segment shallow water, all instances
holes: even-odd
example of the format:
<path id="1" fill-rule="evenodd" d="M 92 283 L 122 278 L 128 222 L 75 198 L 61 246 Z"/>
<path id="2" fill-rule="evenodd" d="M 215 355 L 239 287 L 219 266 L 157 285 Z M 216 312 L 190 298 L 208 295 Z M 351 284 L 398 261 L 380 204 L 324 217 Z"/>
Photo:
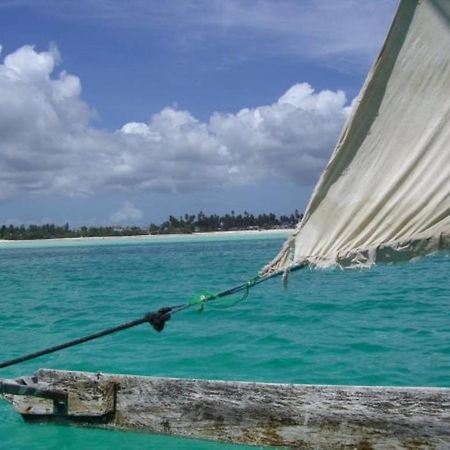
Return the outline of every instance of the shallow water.
<path id="1" fill-rule="evenodd" d="M 359 385 L 450 386 L 450 283 L 450 259 L 446 253 L 411 263 L 359 271 L 302 271 L 291 275 L 288 289 L 283 291 L 280 280 L 271 280 L 253 288 L 248 300 L 228 308 L 226 302 L 209 306 L 202 312 L 188 311 L 174 316 L 163 333 L 158 334 L 145 325 L 1 371 L 0 378 L 9 378 L 31 374 L 40 367 L 136 374 L 235 380 Z M 165 305 L 184 303 L 200 293 L 211 293 L 240 283 L 253 276 L 278 250 L 284 238 L 276 235 L 247 237 L 141 241 L 130 240 L 68 243 L 39 243 L 0 247 L 0 326 L 1 361 L 10 358 L 133 319 Z M 22 449 L 79 449 L 140 448 L 214 449 L 247 448 L 201 441 L 50 425 L 25 425 L 3 400 L 0 404 L 0 430 L 3 448 Z"/>

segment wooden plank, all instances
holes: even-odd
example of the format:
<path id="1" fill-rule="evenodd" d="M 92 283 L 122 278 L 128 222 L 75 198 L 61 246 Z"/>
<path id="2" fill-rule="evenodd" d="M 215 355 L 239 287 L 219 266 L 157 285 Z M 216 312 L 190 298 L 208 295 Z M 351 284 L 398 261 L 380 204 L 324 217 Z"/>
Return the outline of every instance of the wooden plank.
<path id="1" fill-rule="evenodd" d="M 103 417 L 113 413 L 115 409 L 115 383 L 107 380 L 99 380 L 92 376 L 67 380 L 63 378 L 56 380 L 51 379 L 47 381 L 38 375 L 32 378 L 31 384 L 26 377 L 20 380 L 23 391 L 17 395 L 13 395 L 6 397 L 12 404 L 15 410 L 30 420 L 34 417 L 38 419 L 41 416 L 62 416 L 76 419 L 81 418 L 86 419 Z M 64 394 L 63 405 L 54 402 L 60 398 L 55 397 L 55 393 Z"/>
<path id="2" fill-rule="evenodd" d="M 395 449 L 450 448 L 450 389 L 330 386 L 253 383 L 129 376 L 46 370 L 39 370 L 37 376 L 38 380 L 59 389 L 63 387 L 73 392 L 76 386 L 89 386 L 93 383 L 113 383 L 115 387 L 115 413 L 110 415 L 107 423 L 91 425 L 117 429 L 133 430 L 256 445 L 291 446 L 298 448 L 341 449 L 345 448 L 366 449 L 390 448 Z"/>
<path id="3" fill-rule="evenodd" d="M 21 379 L 20 382 L 16 380 L 0 380 L 0 395 L 11 394 L 23 396 L 27 395 L 30 396 L 49 399 L 59 402 L 67 402 L 67 393 L 63 391 L 58 391 L 53 389 L 49 389 L 48 386 L 42 384 L 38 385 L 30 378 L 25 379 Z"/>

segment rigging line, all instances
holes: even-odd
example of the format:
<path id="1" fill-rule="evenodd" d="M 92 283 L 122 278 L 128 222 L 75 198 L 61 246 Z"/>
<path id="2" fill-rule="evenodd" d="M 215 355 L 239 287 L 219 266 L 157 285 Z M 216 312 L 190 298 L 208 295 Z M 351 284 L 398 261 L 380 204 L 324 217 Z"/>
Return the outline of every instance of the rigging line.
<path id="1" fill-rule="evenodd" d="M 171 316 L 176 313 L 190 308 L 196 304 L 204 304 L 208 302 L 234 294 L 243 290 L 247 291 L 252 287 L 274 277 L 283 274 L 279 271 L 263 276 L 257 276 L 237 286 L 227 289 L 216 294 L 201 296 L 200 301 L 160 308 L 158 311 L 145 314 L 143 317 L 82 337 L 38 351 L 0 362 L 0 369 L 7 367 L 26 361 L 84 343 L 95 339 L 137 326 L 144 323 L 149 323 L 156 331 L 161 332 L 164 328 L 166 321 L 170 320 Z"/>

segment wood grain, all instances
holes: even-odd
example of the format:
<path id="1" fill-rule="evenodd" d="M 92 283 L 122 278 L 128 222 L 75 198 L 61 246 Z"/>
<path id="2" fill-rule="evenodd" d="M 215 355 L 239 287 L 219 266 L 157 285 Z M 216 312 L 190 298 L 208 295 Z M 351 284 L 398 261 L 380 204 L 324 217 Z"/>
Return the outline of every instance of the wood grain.
<path id="1" fill-rule="evenodd" d="M 217 381 L 130 376 L 47 370 L 43 369 L 36 374 L 39 382 L 46 383 L 60 390 L 65 389 L 72 393 L 76 384 L 77 389 L 100 382 L 105 386 L 115 385 L 115 412 L 109 415 L 106 423 L 91 423 L 86 417 L 85 424 L 116 429 L 132 430 L 255 445 L 286 446 L 308 449 L 450 449 L 450 389 L 436 388 L 411 388 L 331 386 L 280 384 Z M 97 407 L 102 401 L 97 398 Z"/>

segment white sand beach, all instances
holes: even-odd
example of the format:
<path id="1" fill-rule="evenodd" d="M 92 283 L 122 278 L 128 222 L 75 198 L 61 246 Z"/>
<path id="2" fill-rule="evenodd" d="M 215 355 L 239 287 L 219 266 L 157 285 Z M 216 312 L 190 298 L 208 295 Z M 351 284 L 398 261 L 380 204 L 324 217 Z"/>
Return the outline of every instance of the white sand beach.
<path id="1" fill-rule="evenodd" d="M 124 236 L 85 237 L 65 238 L 44 239 L 30 240 L 10 240 L 0 239 L 0 246 L 12 246 L 20 244 L 43 243 L 63 243 L 76 242 L 80 243 L 84 242 L 105 241 L 120 241 L 137 240 L 141 241 L 150 240 L 157 240 L 178 239 L 187 238 L 191 239 L 207 237 L 227 237 L 250 236 L 286 235 L 286 237 L 293 233 L 295 229 L 272 229 L 268 230 L 245 230 L 225 231 L 203 232 L 188 234 L 168 234 L 146 235 Z"/>

